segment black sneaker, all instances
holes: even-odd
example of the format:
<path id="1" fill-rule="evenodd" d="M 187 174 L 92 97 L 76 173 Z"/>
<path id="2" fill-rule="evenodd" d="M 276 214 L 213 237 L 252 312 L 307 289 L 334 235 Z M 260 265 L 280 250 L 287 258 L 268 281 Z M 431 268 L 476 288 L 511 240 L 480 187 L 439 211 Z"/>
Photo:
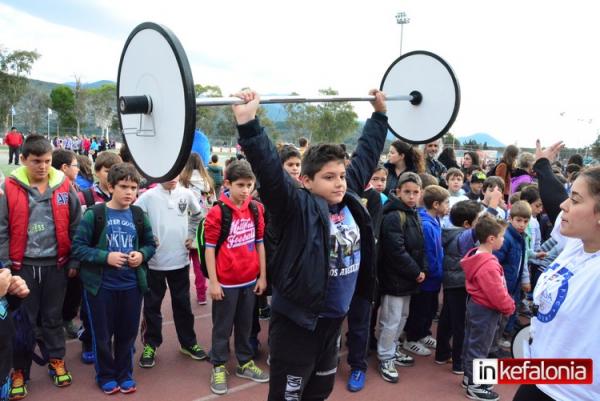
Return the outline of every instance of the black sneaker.
<path id="1" fill-rule="evenodd" d="M 398 373 L 395 367 L 394 359 L 388 360 L 379 362 L 379 371 L 381 376 L 385 381 L 393 383 L 397 383 L 399 378 Z"/>
<path id="2" fill-rule="evenodd" d="M 156 348 L 155 348 L 150 345 L 146 344 L 143 349 L 142 354 L 139 361 L 139 366 L 143 368 L 151 368 L 155 366 L 155 362 Z"/>
<path id="3" fill-rule="evenodd" d="M 268 305 L 267 305 L 263 308 L 259 308 L 259 319 L 262 320 L 269 320 L 271 317 L 271 307 Z"/>
<path id="4" fill-rule="evenodd" d="M 208 357 L 204 350 L 203 351 L 202 347 L 197 344 L 194 345 L 189 347 L 183 347 L 185 346 L 180 347 L 180 352 L 196 360 L 203 360 L 207 358 Z"/>
<path id="5" fill-rule="evenodd" d="M 495 392 L 491 390 L 489 386 L 485 385 L 469 385 L 466 390 L 466 396 L 471 399 L 481 401 L 499 401 L 499 395 Z"/>

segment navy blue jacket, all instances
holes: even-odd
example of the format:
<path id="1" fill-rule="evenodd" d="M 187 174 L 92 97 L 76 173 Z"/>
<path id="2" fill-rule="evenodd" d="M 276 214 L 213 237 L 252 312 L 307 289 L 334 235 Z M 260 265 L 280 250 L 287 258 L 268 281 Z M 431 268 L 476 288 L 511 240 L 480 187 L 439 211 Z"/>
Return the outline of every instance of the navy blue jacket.
<path id="1" fill-rule="evenodd" d="M 256 119 L 238 127 L 240 144 L 257 177 L 260 187 L 259 191 L 261 199 L 271 214 L 271 228 L 278 241 L 274 254 L 269 256 L 273 291 L 272 309 L 286 316 L 300 326 L 314 331 L 319 315 L 322 310 L 327 288 L 330 248 L 329 240 L 330 224 L 328 203 L 324 199 L 296 186 L 283 169 L 276 149 Z M 360 245 L 361 259 L 355 294 L 372 301 L 375 282 L 375 244 L 371 219 L 360 198 L 375 169 L 384 145 L 387 129 L 387 117 L 380 113 L 373 113 L 372 118 L 368 119 L 351 162 L 346 171 L 347 189 L 343 202 L 349 209 L 359 228 L 361 241 Z"/>
<path id="2" fill-rule="evenodd" d="M 509 294 L 515 294 L 518 290 L 520 286 L 521 278 L 524 273 L 523 271 L 525 258 L 525 241 L 523 235 L 518 232 L 510 223 L 505 232 L 503 246 L 498 250 L 493 252 L 502 266 L 504 270 L 505 277 Z"/>

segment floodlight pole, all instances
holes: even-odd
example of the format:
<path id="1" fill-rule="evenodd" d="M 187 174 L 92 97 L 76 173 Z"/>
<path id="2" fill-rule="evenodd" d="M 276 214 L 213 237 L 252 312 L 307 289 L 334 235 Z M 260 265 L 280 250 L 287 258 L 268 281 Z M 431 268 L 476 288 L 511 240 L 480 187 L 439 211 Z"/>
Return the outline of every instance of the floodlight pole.
<path id="1" fill-rule="evenodd" d="M 403 29 L 404 25 L 410 23 L 410 18 L 408 18 L 405 12 L 398 12 L 395 17 L 396 17 L 397 25 L 398 23 L 401 27 L 400 49 L 400 55 L 402 55 L 403 34 Z"/>

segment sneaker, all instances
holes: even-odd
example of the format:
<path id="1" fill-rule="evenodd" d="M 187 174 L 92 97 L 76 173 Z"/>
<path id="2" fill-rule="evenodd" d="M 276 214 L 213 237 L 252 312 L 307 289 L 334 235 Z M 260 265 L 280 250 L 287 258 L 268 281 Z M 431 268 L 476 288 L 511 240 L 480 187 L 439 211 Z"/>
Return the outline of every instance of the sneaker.
<path id="1" fill-rule="evenodd" d="M 485 385 L 468 385 L 466 391 L 466 396 L 471 399 L 475 400 L 486 401 L 495 401 L 499 400 L 499 395 L 495 392 L 491 390 L 489 386 Z"/>
<path id="2" fill-rule="evenodd" d="M 403 349 L 412 353 L 419 356 L 427 356 L 431 355 L 431 352 L 426 346 L 419 342 L 409 341 L 405 341 L 403 345 Z"/>
<path id="3" fill-rule="evenodd" d="M 510 348 L 511 346 L 511 342 L 505 339 L 499 339 L 497 343 L 498 346 L 504 348 Z"/>
<path id="4" fill-rule="evenodd" d="M 198 299 L 197 302 L 198 305 L 206 305 L 207 303 L 206 299 Z"/>
<path id="5" fill-rule="evenodd" d="M 78 337 L 78 334 L 79 328 L 75 326 L 75 325 L 72 320 L 67 321 L 63 322 L 63 326 L 65 331 L 65 335 L 68 337 L 73 339 Z"/>
<path id="6" fill-rule="evenodd" d="M 357 369 L 351 370 L 351 373 L 347 385 L 347 389 L 351 392 L 357 392 L 363 389 L 365 384 L 366 373 L 364 371 Z"/>
<path id="7" fill-rule="evenodd" d="M 18 369 L 13 371 L 11 375 L 11 386 L 9 394 L 9 400 L 11 401 L 20 400 L 26 397 L 28 392 L 23 370 Z"/>
<path id="8" fill-rule="evenodd" d="M 257 366 L 255 364 L 253 360 L 251 360 L 244 365 L 236 367 L 236 376 L 243 378 L 249 379 L 256 382 L 264 383 L 269 381 L 269 375 L 263 371 Z"/>
<path id="9" fill-rule="evenodd" d="M 207 359 L 208 356 L 202 348 L 202 347 L 197 344 L 195 344 L 190 347 L 183 347 L 185 346 L 180 347 L 180 352 L 190 357 L 195 360 L 202 360 Z M 154 364 L 154 357 L 152 357 L 152 367 Z M 146 351 L 146 348 L 144 348 L 144 355 Z M 155 353 L 154 348 L 153 350 L 153 356 Z M 141 360 L 140 358 L 140 362 L 141 364 Z"/>
<path id="10" fill-rule="evenodd" d="M 101 386 L 101 389 L 105 394 L 110 395 L 114 394 L 118 392 L 119 392 L 120 388 L 116 381 L 113 380 L 106 383 Z"/>
<path id="11" fill-rule="evenodd" d="M 409 367 L 414 365 L 415 361 L 413 357 L 406 354 L 400 351 L 400 347 L 399 346 L 396 350 L 394 358 L 394 363 L 396 366 L 405 367 Z"/>
<path id="12" fill-rule="evenodd" d="M 464 375 L 461 383 L 461 387 L 465 389 L 469 388 L 468 387 L 468 378 L 465 376 Z M 486 387 L 491 390 L 495 387 L 492 385 L 481 385 Z"/>
<path id="13" fill-rule="evenodd" d="M 90 345 L 86 345 L 86 344 L 82 342 L 82 346 L 81 359 L 82 363 L 87 364 L 93 364 L 95 361 L 95 354 L 93 350 Z"/>
<path id="14" fill-rule="evenodd" d="M 150 345 L 146 344 L 143 349 L 142 354 L 139 360 L 139 366 L 143 368 L 151 368 L 155 366 L 155 363 L 156 349 Z"/>
<path id="15" fill-rule="evenodd" d="M 129 394 L 134 392 L 137 390 L 136 386 L 136 382 L 132 380 L 124 380 L 120 385 L 120 392 L 124 394 Z"/>
<path id="16" fill-rule="evenodd" d="M 384 361 L 380 361 L 379 366 L 379 371 L 382 378 L 386 381 L 393 383 L 397 383 L 399 378 L 398 373 L 395 367 L 395 359 L 391 359 Z"/>
<path id="17" fill-rule="evenodd" d="M 214 366 L 212 370 L 210 384 L 210 388 L 212 392 L 219 395 L 226 394 L 228 390 L 227 383 L 227 375 L 228 373 L 224 365 L 217 365 L 219 366 Z"/>
<path id="18" fill-rule="evenodd" d="M 435 349 L 437 345 L 437 341 L 430 335 L 427 336 L 419 340 L 419 342 L 429 348 L 434 349 Z"/>
<path id="19" fill-rule="evenodd" d="M 262 320 L 269 320 L 271 317 L 271 307 L 268 305 L 263 308 L 259 308 L 259 319 Z"/>
<path id="20" fill-rule="evenodd" d="M 441 360 L 435 359 L 434 362 L 439 365 L 444 365 L 452 362 L 452 358 L 448 358 Z"/>
<path id="21" fill-rule="evenodd" d="M 464 375 L 464 372 L 462 368 L 452 368 L 452 373 L 456 375 Z"/>
<path id="22" fill-rule="evenodd" d="M 60 359 L 50 359 L 48 365 L 48 372 L 53 381 L 54 385 L 58 387 L 64 387 L 69 386 L 72 382 L 72 377 L 70 373 L 66 368 L 64 360 Z"/>

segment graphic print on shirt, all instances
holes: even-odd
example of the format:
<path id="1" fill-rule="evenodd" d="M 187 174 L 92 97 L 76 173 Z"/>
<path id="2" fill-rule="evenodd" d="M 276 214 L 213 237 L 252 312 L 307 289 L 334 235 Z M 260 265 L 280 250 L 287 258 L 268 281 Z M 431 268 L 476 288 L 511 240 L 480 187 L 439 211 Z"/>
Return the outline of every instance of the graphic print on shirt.
<path id="1" fill-rule="evenodd" d="M 537 302 L 539 302 L 539 308 L 536 318 L 543 323 L 547 323 L 553 320 L 567 297 L 569 286 L 569 279 L 573 276 L 573 272 L 568 269 L 567 266 L 561 267 L 558 263 L 554 263 L 547 268 L 554 273 L 551 274 L 542 278 L 544 290 L 541 293 Z"/>
<path id="2" fill-rule="evenodd" d="M 187 210 L 188 204 L 186 199 L 182 198 L 178 201 L 178 209 L 180 213 L 178 214 L 183 215 Z"/>
<path id="3" fill-rule="evenodd" d="M 330 228 L 330 241 L 331 247 L 329 277 L 336 277 L 348 275 L 357 272 L 360 264 L 360 239 L 358 229 L 351 214 L 347 208 L 343 208 L 338 214 L 331 214 L 330 219 L 331 223 Z"/>
<path id="4" fill-rule="evenodd" d="M 115 213 L 111 210 L 108 217 L 106 227 L 107 250 L 110 252 L 120 252 L 128 254 L 134 250 L 136 231 L 135 224 L 130 216 L 131 212 L 129 210 L 129 216 L 123 214 Z M 128 268 L 127 263 L 121 269 Z"/>
<path id="5" fill-rule="evenodd" d="M 235 219 L 232 221 L 226 243 L 224 245 L 229 249 L 236 248 L 245 245 L 247 245 L 250 252 L 254 251 L 255 245 L 255 230 L 253 218 L 242 218 L 240 219 Z"/>

